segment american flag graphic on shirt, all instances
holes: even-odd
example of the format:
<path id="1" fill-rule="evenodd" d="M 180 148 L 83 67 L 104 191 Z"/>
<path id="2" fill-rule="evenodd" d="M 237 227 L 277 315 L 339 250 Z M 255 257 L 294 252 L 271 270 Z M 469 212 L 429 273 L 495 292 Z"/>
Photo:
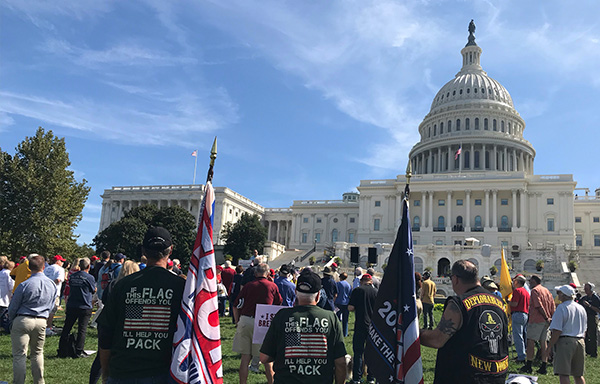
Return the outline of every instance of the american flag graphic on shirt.
<path id="1" fill-rule="evenodd" d="M 163 331 L 168 331 L 169 327 L 171 310 L 169 306 L 153 305 L 127 305 L 124 326 L 124 330 L 129 330 L 133 331 L 138 330 Z"/>
<path id="2" fill-rule="evenodd" d="M 327 357 L 327 340 L 324 334 L 293 333 L 289 333 L 285 335 L 285 358 L 307 357 L 318 358 L 323 358 Z"/>

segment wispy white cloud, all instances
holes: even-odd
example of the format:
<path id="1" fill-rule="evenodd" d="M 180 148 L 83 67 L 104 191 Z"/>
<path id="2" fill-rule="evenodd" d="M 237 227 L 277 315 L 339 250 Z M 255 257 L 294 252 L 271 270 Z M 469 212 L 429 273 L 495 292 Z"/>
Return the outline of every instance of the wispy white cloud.
<path id="1" fill-rule="evenodd" d="M 50 2 L 43 0 L 3 0 L 3 6 L 19 12 L 31 18 L 48 15 L 49 14 L 73 17 L 79 19 L 105 13 L 110 11 L 112 0 L 79 0 L 75 1 L 67 0 L 54 0 Z"/>
<path id="2" fill-rule="evenodd" d="M 97 213 L 101 212 L 102 208 L 103 207 L 99 204 L 90 203 L 86 203 L 84 209 L 85 211 L 90 212 Z"/>
<path id="3" fill-rule="evenodd" d="M 176 94 L 172 95 L 169 101 L 162 104 L 151 111 L 136 109 L 135 105 L 102 103 L 85 99 L 71 100 L 54 100 L 36 96 L 26 95 L 4 91 L 0 92 L 0 111 L 9 114 L 21 115 L 57 126 L 73 129 L 102 137 L 106 139 L 124 141 L 132 144 L 173 145 L 190 146 L 190 135 L 197 133 L 211 133 L 237 121 L 237 108 L 223 88 L 202 96 L 188 93 Z"/>
<path id="4" fill-rule="evenodd" d="M 192 64 L 196 64 L 197 60 L 192 57 L 178 57 L 166 52 L 141 46 L 136 43 L 129 43 L 123 42 L 109 48 L 102 50 L 97 50 L 75 46 L 64 40 L 52 38 L 48 38 L 40 49 L 48 53 L 65 58 L 79 65 L 95 68 L 102 67 L 104 70 L 106 65 L 141 66 L 147 65 L 158 66 L 170 66 Z"/>

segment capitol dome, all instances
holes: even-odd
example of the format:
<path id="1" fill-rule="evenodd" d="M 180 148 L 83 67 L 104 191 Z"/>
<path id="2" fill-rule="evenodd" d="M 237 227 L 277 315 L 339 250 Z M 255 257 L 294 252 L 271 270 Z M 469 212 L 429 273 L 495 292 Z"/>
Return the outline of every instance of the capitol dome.
<path id="1" fill-rule="evenodd" d="M 471 20 L 467 45 L 461 50 L 462 60 L 462 67 L 455 77 L 444 85 L 433 99 L 430 111 L 419 126 L 421 140 L 414 146 L 409 155 L 414 174 L 425 174 L 467 172 L 523 172 L 532 175 L 535 152 L 532 146 L 523 136 L 525 123 L 516 110 L 509 92 L 496 80 L 488 76 L 481 66 L 480 61 L 482 50 L 475 42 L 475 24 Z"/>

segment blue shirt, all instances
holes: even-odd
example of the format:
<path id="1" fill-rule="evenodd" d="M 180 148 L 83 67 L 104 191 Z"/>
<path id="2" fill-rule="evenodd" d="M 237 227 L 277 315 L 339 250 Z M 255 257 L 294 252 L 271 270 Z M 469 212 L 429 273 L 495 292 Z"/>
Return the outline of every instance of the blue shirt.
<path id="1" fill-rule="evenodd" d="M 338 295 L 335 301 L 336 306 L 337 305 L 347 305 L 349 304 L 350 294 L 352 290 L 352 288 L 349 283 L 345 280 L 344 280 L 337 282 Z"/>
<path id="2" fill-rule="evenodd" d="M 92 275 L 84 271 L 79 271 L 71 275 L 69 282 L 70 290 L 67 302 L 67 308 L 92 309 L 92 297 L 95 290 L 95 280 Z"/>
<path id="3" fill-rule="evenodd" d="M 324 309 L 333 310 L 335 309 L 334 301 L 335 297 L 338 293 L 336 283 L 332 276 L 326 274 L 321 280 L 322 286 L 327 296 L 327 303 Z"/>
<path id="4" fill-rule="evenodd" d="M 296 286 L 284 276 L 278 276 L 274 281 L 278 288 L 282 299 L 282 304 L 291 307 L 293 306 L 296 298 L 295 290 Z"/>
<path id="5" fill-rule="evenodd" d="M 8 308 L 9 318 L 11 322 L 19 315 L 23 315 L 41 317 L 47 318 L 51 310 L 54 306 L 55 299 L 57 294 L 57 288 L 54 282 L 45 276 L 43 272 L 32 273 L 30 278 L 22 282 L 16 289 Z"/>

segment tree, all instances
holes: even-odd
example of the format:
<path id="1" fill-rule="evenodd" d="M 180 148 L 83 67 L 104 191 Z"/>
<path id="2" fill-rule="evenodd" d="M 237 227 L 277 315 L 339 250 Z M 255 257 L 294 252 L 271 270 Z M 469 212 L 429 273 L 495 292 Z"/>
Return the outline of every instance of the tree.
<path id="1" fill-rule="evenodd" d="M 81 219 L 81 214 L 90 190 L 85 179 L 80 182 L 76 181 L 73 170 L 68 169 L 71 164 L 66 149 L 64 138 L 59 138 L 53 135 L 52 131 L 45 132 L 40 126 L 33 137 L 27 137 L 17 147 L 14 156 L 1 151 L 0 160 L 0 229 L 0 253 L 10 254 L 13 258 L 30 253 L 38 253 L 44 255 L 71 255 L 77 248 L 74 230 Z"/>
<path id="2" fill-rule="evenodd" d="M 224 225 L 222 237 L 225 241 L 224 252 L 233 256 L 233 264 L 236 265 L 239 259 L 248 259 L 253 249 L 262 250 L 267 237 L 267 230 L 262 224 L 258 215 L 251 215 L 247 213 L 242 213 L 239 221 L 234 224 L 229 222 Z"/>
<path id="3" fill-rule="evenodd" d="M 148 228 L 152 226 L 161 226 L 165 228 L 171 233 L 173 244 L 173 252 L 171 258 L 178 258 L 184 267 L 189 263 L 196 232 L 195 218 L 186 209 L 179 207 L 168 207 L 160 209 L 153 205 L 147 205 L 131 209 L 118 221 L 111 224 L 97 235 L 93 240 L 97 253 L 107 250 L 114 254 L 120 252 L 131 258 L 139 260 L 141 256 L 141 247 L 144 235 Z"/>

